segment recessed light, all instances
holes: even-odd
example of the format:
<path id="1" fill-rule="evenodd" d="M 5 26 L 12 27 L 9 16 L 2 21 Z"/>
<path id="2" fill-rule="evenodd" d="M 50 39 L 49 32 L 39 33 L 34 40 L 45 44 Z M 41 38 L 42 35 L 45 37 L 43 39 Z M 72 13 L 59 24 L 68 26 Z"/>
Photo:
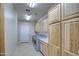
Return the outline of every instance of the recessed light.
<path id="1" fill-rule="evenodd" d="M 36 3 L 27 3 L 28 6 L 32 8 L 34 8 L 36 5 Z"/>
<path id="2" fill-rule="evenodd" d="M 30 20 L 31 16 L 32 15 L 25 15 L 26 20 Z"/>

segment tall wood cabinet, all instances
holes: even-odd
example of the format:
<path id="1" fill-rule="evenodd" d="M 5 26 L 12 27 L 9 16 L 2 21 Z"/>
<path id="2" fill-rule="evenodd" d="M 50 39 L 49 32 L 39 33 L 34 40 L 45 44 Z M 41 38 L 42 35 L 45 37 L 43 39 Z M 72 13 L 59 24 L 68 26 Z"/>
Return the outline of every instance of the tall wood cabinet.
<path id="1" fill-rule="evenodd" d="M 48 11 L 48 15 L 47 24 L 48 28 L 47 26 L 48 32 L 48 55 L 51 56 L 61 56 L 59 55 L 66 56 L 73 56 L 77 55 L 75 56 L 79 55 L 79 3 L 65 3 L 61 4 L 57 4 L 53 7 L 51 7 Z M 43 28 L 45 29 L 44 26 Z"/>
<path id="2" fill-rule="evenodd" d="M 66 56 L 70 56 L 71 55 L 72 56 L 79 55 L 79 3 L 67 3 L 69 4 L 65 3 L 67 4 L 62 4 L 62 10 L 63 10 L 62 14 L 63 12 L 62 16 L 62 20 L 66 20 L 64 21 L 62 21 L 62 48 L 63 54 L 62 55 Z"/>
<path id="3" fill-rule="evenodd" d="M 60 51 L 61 53 L 61 41 L 60 43 L 61 39 L 61 34 L 60 29 L 61 25 L 60 27 L 60 21 L 59 23 L 60 19 L 60 4 L 57 4 L 54 8 L 50 9 L 49 8 L 48 15 L 48 23 L 49 21 L 48 25 L 49 24 L 48 26 L 49 30 L 48 28 L 49 32 L 48 30 L 49 36 L 49 40 L 48 41 L 49 45 L 48 52 L 49 56 L 57 56 L 61 55 Z"/>

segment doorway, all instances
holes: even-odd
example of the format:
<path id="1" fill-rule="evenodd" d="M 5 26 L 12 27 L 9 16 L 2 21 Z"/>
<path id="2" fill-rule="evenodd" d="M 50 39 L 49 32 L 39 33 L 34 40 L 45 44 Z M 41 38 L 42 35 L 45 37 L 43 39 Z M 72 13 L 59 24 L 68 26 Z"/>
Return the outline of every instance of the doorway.
<path id="1" fill-rule="evenodd" d="M 34 24 L 30 22 L 19 22 L 19 30 L 18 28 L 19 32 L 19 42 L 32 42 L 32 36 L 34 33 Z"/>

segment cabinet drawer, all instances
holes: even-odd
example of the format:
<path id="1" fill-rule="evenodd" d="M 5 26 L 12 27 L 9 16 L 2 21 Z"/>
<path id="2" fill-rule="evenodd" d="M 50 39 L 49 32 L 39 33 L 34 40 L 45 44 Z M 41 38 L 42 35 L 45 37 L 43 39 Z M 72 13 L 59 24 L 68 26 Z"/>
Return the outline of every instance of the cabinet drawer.
<path id="1" fill-rule="evenodd" d="M 76 18 L 66 21 L 63 22 L 63 46 L 65 50 L 67 50 L 72 53 L 79 55 L 79 18 Z"/>
<path id="2" fill-rule="evenodd" d="M 62 4 L 63 8 L 62 6 L 63 12 L 62 11 L 63 14 L 63 20 L 70 19 L 71 18 L 78 17 L 79 15 L 79 3 L 64 3 Z"/>
<path id="3" fill-rule="evenodd" d="M 52 7 L 48 12 L 48 22 L 49 24 L 55 22 L 60 21 L 60 4 L 56 5 L 53 9 Z"/>

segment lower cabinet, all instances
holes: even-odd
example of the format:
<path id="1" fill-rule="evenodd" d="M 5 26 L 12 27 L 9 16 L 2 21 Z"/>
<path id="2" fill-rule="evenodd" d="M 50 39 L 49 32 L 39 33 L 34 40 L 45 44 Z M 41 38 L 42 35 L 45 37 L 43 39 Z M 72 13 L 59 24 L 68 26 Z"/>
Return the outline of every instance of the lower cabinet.
<path id="1" fill-rule="evenodd" d="M 60 54 L 61 52 L 61 40 L 60 36 L 61 38 L 60 27 L 60 23 L 57 23 L 49 25 L 49 36 L 48 45 L 49 43 L 48 48 L 49 46 L 48 51 L 49 52 L 48 55 L 51 56 L 58 56 L 62 54 Z"/>
<path id="2" fill-rule="evenodd" d="M 74 55 L 72 56 L 77 55 L 79 55 L 79 18 L 73 18 L 75 19 L 71 19 L 67 21 L 63 21 L 63 25 L 62 23 L 63 27 L 63 33 L 62 31 L 63 35 L 63 55 Z"/>
<path id="3" fill-rule="evenodd" d="M 51 56 L 60 56 L 60 47 L 59 47 L 52 45 L 48 45 L 48 49 L 49 47 L 48 51 L 48 55 Z"/>
<path id="4" fill-rule="evenodd" d="M 52 45 L 60 46 L 60 23 L 57 23 L 49 25 L 49 38 L 48 42 L 51 46 Z"/>
<path id="5" fill-rule="evenodd" d="M 40 41 L 40 50 L 44 56 L 48 56 L 48 44 L 42 41 Z"/>

